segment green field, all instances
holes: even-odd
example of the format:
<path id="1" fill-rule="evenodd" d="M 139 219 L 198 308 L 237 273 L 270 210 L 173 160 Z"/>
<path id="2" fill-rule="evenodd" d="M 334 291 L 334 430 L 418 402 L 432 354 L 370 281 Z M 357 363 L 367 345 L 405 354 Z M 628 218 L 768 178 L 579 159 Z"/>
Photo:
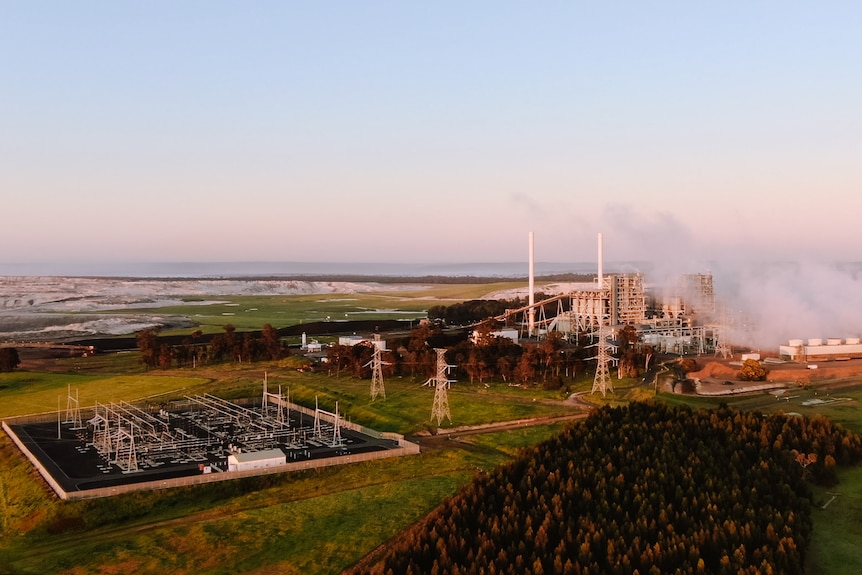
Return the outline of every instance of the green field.
<path id="1" fill-rule="evenodd" d="M 819 414 L 856 432 L 862 434 L 862 413 L 859 406 L 862 401 L 862 378 L 855 380 L 847 380 L 840 383 L 841 386 L 833 391 L 824 391 L 816 386 L 806 389 L 801 388 L 788 390 L 779 397 L 769 393 L 722 398 L 708 398 L 683 396 L 678 394 L 662 393 L 657 396 L 663 401 L 670 404 L 685 404 L 694 407 L 715 407 L 722 403 L 744 410 L 757 410 L 767 413 L 798 413 L 809 417 Z"/>
<path id="2" fill-rule="evenodd" d="M 225 324 L 232 324 L 239 330 L 258 330 L 267 322 L 277 328 L 315 322 L 355 320 L 394 319 L 417 319 L 426 317 L 428 308 L 434 305 L 443 305 L 482 297 L 491 292 L 525 286 L 523 282 L 500 282 L 488 284 L 446 284 L 419 286 L 398 290 L 381 287 L 381 291 L 343 294 L 235 296 L 220 296 L 216 298 L 187 298 L 187 305 L 127 310 L 113 310 L 104 314 L 125 313 L 185 316 L 200 325 L 196 328 L 165 330 L 164 335 L 185 335 L 198 328 L 205 333 L 219 332 Z"/>

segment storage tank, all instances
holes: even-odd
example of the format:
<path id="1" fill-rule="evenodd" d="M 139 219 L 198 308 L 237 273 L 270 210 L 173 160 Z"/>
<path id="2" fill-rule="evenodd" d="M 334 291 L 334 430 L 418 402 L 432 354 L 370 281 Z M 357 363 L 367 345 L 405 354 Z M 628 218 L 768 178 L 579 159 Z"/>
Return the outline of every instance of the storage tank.
<path id="1" fill-rule="evenodd" d="M 803 345 L 803 340 L 801 339 L 793 339 L 789 340 L 789 346 L 794 347 L 799 347 Z"/>
<path id="2" fill-rule="evenodd" d="M 843 339 L 839 338 L 828 338 L 827 341 L 827 345 L 832 346 L 836 346 L 841 345 Z"/>
<path id="3" fill-rule="evenodd" d="M 848 345 L 859 345 L 860 343 L 860 338 L 854 337 L 853 338 L 847 337 L 845 343 Z"/>
<path id="4" fill-rule="evenodd" d="M 822 339 L 818 338 L 814 338 L 816 339 L 809 339 L 808 342 L 808 346 L 818 346 L 822 345 Z"/>

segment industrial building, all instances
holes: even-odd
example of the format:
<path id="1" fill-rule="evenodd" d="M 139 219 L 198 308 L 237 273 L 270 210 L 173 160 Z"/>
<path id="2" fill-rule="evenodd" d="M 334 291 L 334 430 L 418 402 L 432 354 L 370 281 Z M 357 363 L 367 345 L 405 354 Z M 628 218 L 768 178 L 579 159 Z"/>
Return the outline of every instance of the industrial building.
<path id="1" fill-rule="evenodd" d="M 286 454 L 278 448 L 260 451 L 244 453 L 246 452 L 231 453 L 227 458 L 228 468 L 229 472 L 257 469 L 262 469 L 284 465 L 286 462 Z"/>
<path id="2" fill-rule="evenodd" d="M 795 339 L 789 340 L 788 345 L 779 346 L 779 355 L 782 359 L 800 362 L 818 362 L 857 359 L 862 358 L 862 343 L 858 337 L 851 337 L 843 340 L 839 338 L 829 338 L 825 342 L 821 339 L 808 339 L 806 343 L 801 339 Z"/>

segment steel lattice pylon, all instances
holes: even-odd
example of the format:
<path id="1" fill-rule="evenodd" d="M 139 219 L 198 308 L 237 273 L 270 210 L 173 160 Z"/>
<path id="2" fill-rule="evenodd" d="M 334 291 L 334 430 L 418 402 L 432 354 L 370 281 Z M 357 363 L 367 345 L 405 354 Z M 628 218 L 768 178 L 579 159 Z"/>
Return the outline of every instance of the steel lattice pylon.
<path id="1" fill-rule="evenodd" d="M 604 326 L 599 326 L 598 333 L 598 338 L 597 365 L 592 389 L 591 393 L 601 392 L 604 397 L 608 391 L 613 392 L 613 388 L 608 365 L 611 360 L 609 353 L 607 340 Z"/>
<path id="2" fill-rule="evenodd" d="M 728 311 L 726 307 L 722 306 L 719 311 L 719 320 L 718 325 L 714 331 L 715 345 L 715 356 L 721 355 L 724 360 L 732 356 L 732 347 L 729 340 L 730 328 L 729 329 L 730 320 Z"/>
<path id="3" fill-rule="evenodd" d="M 435 348 L 437 355 L 437 371 L 436 376 L 427 381 L 426 386 L 433 382 L 435 385 L 435 392 L 434 401 L 432 409 L 431 419 L 437 419 L 437 425 L 439 426 L 445 416 L 451 424 L 452 420 L 448 400 L 447 390 L 452 380 L 448 380 L 448 372 L 451 366 L 446 363 L 445 356 L 446 349 Z"/>
<path id="4" fill-rule="evenodd" d="M 385 346 L 381 346 L 378 342 L 380 342 L 380 334 L 375 334 L 375 341 L 373 357 L 370 363 L 372 367 L 371 397 L 373 402 L 378 396 L 385 400 L 385 390 L 384 386 L 382 368 L 385 363 L 382 359 L 382 354 Z"/>

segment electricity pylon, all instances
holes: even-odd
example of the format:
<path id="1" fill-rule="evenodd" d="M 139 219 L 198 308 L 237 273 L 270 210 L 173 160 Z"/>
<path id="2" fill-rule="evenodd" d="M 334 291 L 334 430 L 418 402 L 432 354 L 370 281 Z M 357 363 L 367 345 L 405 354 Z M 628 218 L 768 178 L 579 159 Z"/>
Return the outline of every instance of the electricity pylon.
<path id="1" fill-rule="evenodd" d="M 716 341 L 715 346 L 715 356 L 721 355 L 724 360 L 732 356 L 732 347 L 729 340 L 730 328 L 730 317 L 726 307 L 722 306 L 719 311 L 719 319 L 718 324 L 714 330 L 714 337 Z"/>
<path id="2" fill-rule="evenodd" d="M 429 379 L 424 385 L 429 385 L 433 383 L 435 386 L 435 395 L 432 410 L 431 419 L 437 418 L 437 425 L 439 426 L 444 417 L 448 419 L 450 423 L 452 422 L 448 399 L 447 391 L 450 385 L 454 380 L 447 379 L 450 368 L 455 367 L 446 363 L 445 356 L 446 349 L 435 348 L 437 355 L 437 369 L 436 376 Z"/>
<path id="3" fill-rule="evenodd" d="M 608 391 L 613 392 L 613 388 L 609 370 L 609 364 L 612 360 L 609 351 L 609 345 L 606 338 L 605 327 L 600 324 L 598 332 L 598 336 L 597 365 L 592 389 L 591 393 L 601 392 L 604 398 Z"/>
<path id="4" fill-rule="evenodd" d="M 382 365 L 390 365 L 382 360 L 382 352 L 387 351 L 384 346 L 379 345 L 380 339 L 380 334 L 375 334 L 374 352 L 371 361 L 366 364 L 366 366 L 371 365 L 372 369 L 371 396 L 373 402 L 379 396 L 385 400 L 385 391 L 383 379 Z"/>

